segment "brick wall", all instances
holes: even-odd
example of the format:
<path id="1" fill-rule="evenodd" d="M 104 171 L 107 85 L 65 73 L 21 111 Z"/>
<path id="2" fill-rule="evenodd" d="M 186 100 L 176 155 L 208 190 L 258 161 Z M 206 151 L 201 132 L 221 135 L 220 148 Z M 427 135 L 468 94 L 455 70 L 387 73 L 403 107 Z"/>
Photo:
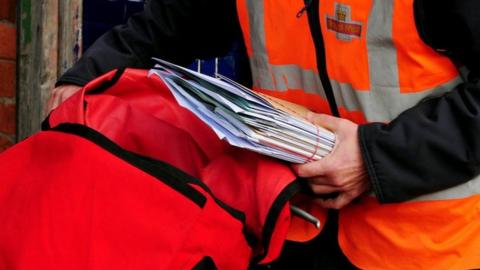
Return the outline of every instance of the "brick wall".
<path id="1" fill-rule="evenodd" d="M 13 144 L 15 140 L 16 124 L 16 106 L 15 102 L 16 94 L 16 29 L 15 25 L 16 11 L 16 0 L 0 0 L 0 152 L 4 150 Z"/>

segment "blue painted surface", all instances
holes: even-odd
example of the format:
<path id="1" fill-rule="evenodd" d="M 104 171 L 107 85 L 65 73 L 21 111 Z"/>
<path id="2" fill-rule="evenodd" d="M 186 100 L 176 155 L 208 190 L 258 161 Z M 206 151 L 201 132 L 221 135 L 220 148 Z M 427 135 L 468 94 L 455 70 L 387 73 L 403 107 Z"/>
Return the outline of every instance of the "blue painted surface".
<path id="1" fill-rule="evenodd" d="M 83 7 L 83 40 L 84 50 L 91 46 L 96 39 L 114 26 L 120 24 L 124 24 L 128 19 L 132 15 L 143 10 L 144 0 L 84 0 Z"/>
<path id="2" fill-rule="evenodd" d="M 125 24 L 128 18 L 132 15 L 143 10 L 144 0 L 84 0 L 83 29 L 83 46 L 84 50 L 91 46 L 97 38 L 114 26 L 120 24 Z M 230 52 L 226 56 L 220 57 L 217 62 L 216 59 L 196 61 L 188 67 L 194 70 L 198 70 L 198 64 L 200 61 L 200 71 L 205 74 L 214 75 L 216 69 L 221 74 L 247 85 L 250 83 L 249 69 L 245 51 L 241 45 L 241 39 L 239 36 L 239 41 L 235 44 Z"/>

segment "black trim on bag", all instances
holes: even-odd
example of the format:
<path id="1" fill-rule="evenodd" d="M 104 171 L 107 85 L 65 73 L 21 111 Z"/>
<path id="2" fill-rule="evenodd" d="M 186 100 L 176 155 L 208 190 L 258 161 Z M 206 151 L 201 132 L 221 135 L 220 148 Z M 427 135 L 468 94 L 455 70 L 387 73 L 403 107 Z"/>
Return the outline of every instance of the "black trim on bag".
<path id="1" fill-rule="evenodd" d="M 71 123 L 64 123 L 47 130 L 56 131 L 79 136 L 92 142 L 121 159 L 143 171 L 154 177 L 165 184 L 184 195 L 203 208 L 207 199 L 202 193 L 188 184 L 193 184 L 205 190 L 213 199 L 217 205 L 243 224 L 243 233 L 249 245 L 253 247 L 258 241 L 254 235 L 246 230 L 245 222 L 246 218 L 244 213 L 226 204 L 214 196 L 210 189 L 204 183 L 169 164 L 125 150 L 103 135 L 95 130 L 83 125 Z M 48 122 L 48 118 L 44 121 Z"/>
<path id="2" fill-rule="evenodd" d="M 212 258 L 208 256 L 206 256 L 197 264 L 191 269 L 194 270 L 216 270 L 218 269 L 215 264 Z"/>
<path id="3" fill-rule="evenodd" d="M 117 69 L 114 75 L 110 80 L 106 80 L 100 84 L 100 85 L 93 89 L 89 91 L 88 90 L 88 94 L 92 94 L 92 95 L 101 93 L 105 91 L 116 84 L 120 79 L 126 70 L 125 66 Z M 49 121 L 50 116 L 51 112 L 50 112 L 46 118 L 42 121 L 41 126 L 41 130 L 43 131 L 50 130 L 51 128 Z M 84 100 L 84 105 L 86 108 L 86 103 Z"/>
<path id="4" fill-rule="evenodd" d="M 100 133 L 95 130 L 83 125 L 71 123 L 64 123 L 48 130 L 62 132 L 79 136 L 92 142 L 121 159 L 147 173 L 190 199 L 199 206 L 203 208 L 207 199 L 202 193 L 189 185 L 190 183 L 200 187 L 212 197 L 215 203 L 233 217 L 241 222 L 243 226 L 243 234 L 248 244 L 253 248 L 258 241 L 255 235 L 246 230 L 246 218 L 244 213 L 236 209 L 231 207 L 220 200 L 213 194 L 206 184 L 167 163 L 137 154 L 124 149 Z M 48 118 L 44 121 L 48 122 Z"/>
<path id="5" fill-rule="evenodd" d="M 207 192 L 213 199 L 217 205 L 227 212 L 232 216 L 243 223 L 243 233 L 246 240 L 250 247 L 255 247 L 260 240 L 251 232 L 247 230 L 246 223 L 246 219 L 245 214 L 241 211 L 234 208 L 225 203 L 216 197 L 210 189 L 205 183 L 194 178 L 190 176 L 184 172 L 176 169 L 173 173 L 177 175 L 177 176 L 181 178 L 186 178 L 187 182 L 198 186 Z M 152 162 L 156 162 L 157 160 L 152 159 L 148 157 L 142 157 Z"/>
<path id="6" fill-rule="evenodd" d="M 43 131 L 50 130 L 51 128 L 50 122 L 49 122 L 51 114 L 51 111 L 43 121 L 42 120 L 41 126 L 41 130 Z"/>
<path id="7" fill-rule="evenodd" d="M 92 95 L 99 94 L 105 91 L 113 86 L 119 81 L 121 77 L 124 73 L 126 69 L 125 67 L 120 67 L 122 68 L 118 68 L 113 77 L 109 80 L 104 81 L 103 83 L 94 89 L 91 90 L 87 92 L 88 94 Z"/>
<path id="8" fill-rule="evenodd" d="M 226 211 L 231 215 L 244 223 L 245 221 L 245 217 L 244 213 L 236 209 L 229 206 L 222 201 L 215 197 L 212 191 L 208 187 L 205 183 L 182 171 L 170 165 L 159 160 L 152 159 L 152 158 L 140 155 L 136 153 L 130 152 L 130 153 L 138 158 L 146 161 L 158 167 L 165 166 L 163 165 L 167 165 L 172 169 L 166 168 L 162 168 L 163 170 L 168 171 L 169 174 L 183 181 L 188 184 L 192 184 L 196 185 L 200 187 L 208 193 L 220 207 Z"/>
<path id="9" fill-rule="evenodd" d="M 197 205 L 203 208 L 206 203 L 206 197 L 200 192 L 194 188 L 188 185 L 189 182 L 179 177 L 174 173 L 177 169 L 170 165 L 162 162 L 158 162 L 155 164 L 145 159 L 139 158 L 139 156 L 121 148 L 106 137 L 91 128 L 77 124 L 65 123 L 51 129 L 53 131 L 61 132 L 79 136 L 92 142 L 121 159 L 147 173 L 187 197 Z"/>
<path id="10" fill-rule="evenodd" d="M 243 224 L 243 233 L 246 240 L 250 247 L 254 248 L 259 240 L 255 235 L 247 230 L 245 214 L 241 211 L 234 208 L 226 204 L 215 196 L 205 183 L 164 162 L 157 160 L 131 152 L 121 147 L 97 131 L 86 126 L 73 123 L 63 123 L 55 127 L 51 127 L 50 122 L 50 113 L 41 125 L 43 131 L 51 130 L 74 134 L 89 140 L 125 161 L 144 171 L 158 179 L 191 199 L 199 205 L 203 208 L 206 202 L 206 197 L 195 189 L 187 184 L 193 184 L 199 186 L 211 196 L 217 205 Z M 90 90 L 85 94 L 99 94 L 114 86 L 120 79 L 126 70 L 126 68 L 119 68 L 111 79 L 102 83 L 94 89 Z M 173 183 L 169 183 L 165 182 L 162 174 L 164 172 L 169 177 L 174 177 Z M 184 191 L 174 188 L 179 185 L 174 182 L 179 181 L 188 188 Z M 182 192 L 192 193 L 197 195 L 190 195 L 198 198 L 192 198 Z M 84 105 L 86 108 L 87 104 L 84 100 Z"/>
<path id="11" fill-rule="evenodd" d="M 290 199 L 301 190 L 301 185 L 297 178 L 296 180 L 285 187 L 275 200 L 267 216 L 264 228 L 262 234 L 262 245 L 264 249 L 264 252 L 253 259 L 253 263 L 257 264 L 266 257 L 267 254 L 270 247 L 270 243 L 276 223 L 282 210 Z"/>
<path id="12" fill-rule="evenodd" d="M 234 208 L 225 203 L 216 197 L 207 185 L 203 182 L 199 180 L 172 166 L 170 166 L 173 170 L 167 171 L 172 175 L 174 175 L 178 179 L 183 179 L 186 183 L 195 185 L 200 187 L 210 195 L 217 205 L 243 224 L 243 233 L 245 238 L 247 242 L 252 248 L 256 246 L 259 241 L 257 237 L 252 233 L 247 230 L 246 223 L 246 219 L 245 214 L 241 211 Z M 164 163 L 161 161 L 153 159 L 149 157 L 143 156 L 136 153 L 130 152 L 130 153 L 138 158 L 142 159 L 157 166 L 163 166 Z M 168 170 L 166 167 L 162 170 Z"/>

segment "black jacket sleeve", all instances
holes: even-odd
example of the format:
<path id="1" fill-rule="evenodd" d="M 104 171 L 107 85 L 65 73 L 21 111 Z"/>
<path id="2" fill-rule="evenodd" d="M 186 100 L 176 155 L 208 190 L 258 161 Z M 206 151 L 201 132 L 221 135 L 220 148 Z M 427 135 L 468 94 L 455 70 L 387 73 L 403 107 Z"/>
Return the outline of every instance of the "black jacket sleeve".
<path id="1" fill-rule="evenodd" d="M 480 0 L 451 0 L 447 1 L 429 0 L 416 0 L 416 17 L 418 29 L 424 41 L 439 51 L 447 53 L 457 62 L 463 63 L 470 71 L 469 82 L 460 85 L 444 96 L 425 101 L 406 111 L 388 124 L 374 123 L 359 126 L 359 136 L 362 152 L 374 191 L 381 203 L 399 202 L 408 200 L 417 196 L 430 193 L 452 187 L 465 182 L 480 174 L 480 88 L 478 82 L 480 66 Z"/>
<path id="2" fill-rule="evenodd" d="M 152 66 L 151 57 L 158 57 L 179 64 L 187 64 L 196 58 L 207 58 L 221 55 L 228 52 L 234 40 L 240 33 L 240 28 L 236 12 L 235 0 L 149 0 L 143 12 L 133 16 L 126 25 L 118 26 L 111 30 L 96 41 L 77 63 L 60 78 L 57 84 L 70 84 L 83 85 L 95 78 L 115 68 L 122 67 L 148 68 Z"/>

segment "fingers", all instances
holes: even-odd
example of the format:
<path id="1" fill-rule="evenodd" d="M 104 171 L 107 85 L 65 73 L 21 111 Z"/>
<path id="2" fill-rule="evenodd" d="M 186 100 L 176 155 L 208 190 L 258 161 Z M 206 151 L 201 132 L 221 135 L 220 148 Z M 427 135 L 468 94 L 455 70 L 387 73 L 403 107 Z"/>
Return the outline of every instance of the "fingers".
<path id="1" fill-rule="evenodd" d="M 54 108 L 54 101 L 53 92 L 52 94 L 49 98 L 47 102 L 46 110 L 45 108 L 47 114 L 54 109 L 51 108 Z"/>
<path id="2" fill-rule="evenodd" d="M 80 86 L 72 85 L 63 85 L 61 86 L 56 88 L 52 90 L 52 92 L 47 104 L 47 113 L 48 113 L 57 107 L 67 99 L 73 95 L 81 89 L 81 87 Z"/>
<path id="3" fill-rule="evenodd" d="M 61 103 L 60 98 L 58 91 L 54 91 L 56 90 L 54 89 L 48 101 L 47 108 L 47 113 L 51 111 L 57 107 Z"/>
<path id="4" fill-rule="evenodd" d="M 327 115 L 311 113 L 307 115 L 307 119 L 318 126 L 322 126 L 329 129 L 337 134 L 337 142 L 333 151 L 328 155 L 320 160 L 305 164 L 292 166 L 293 169 L 298 176 L 305 178 L 314 193 L 324 197 L 318 201 L 323 207 L 339 209 L 346 205 L 366 191 L 370 184 L 363 161 L 358 143 L 358 125 L 348 120 L 342 119 Z M 332 194 L 338 195 L 336 197 L 330 196 Z"/>
<path id="5" fill-rule="evenodd" d="M 331 181 L 330 180 L 327 176 L 316 176 L 318 177 L 308 178 L 307 181 L 309 185 L 320 185 L 335 186 L 330 184 Z"/>
<path id="6" fill-rule="evenodd" d="M 328 199 L 318 199 L 317 201 L 322 207 L 327 208 L 336 209 L 340 209 L 351 203 L 352 201 L 361 195 L 368 191 L 369 187 L 368 183 L 362 183 L 360 184 L 350 188 L 346 191 L 342 192 L 340 192 L 338 196 L 334 198 Z"/>
<path id="7" fill-rule="evenodd" d="M 317 200 L 317 201 L 321 206 L 325 208 L 336 209 L 340 209 L 349 204 L 355 197 L 351 196 L 350 193 L 340 193 L 336 198 L 323 200 L 321 199 Z"/>
<path id="8" fill-rule="evenodd" d="M 334 186 L 326 185 L 310 184 L 310 187 L 314 193 L 318 195 L 321 194 L 325 194 L 334 193 L 339 191 L 339 188 Z"/>
<path id="9" fill-rule="evenodd" d="M 330 172 L 328 164 L 328 159 L 329 158 L 325 157 L 323 159 L 299 165 L 292 165 L 292 168 L 296 174 L 297 175 L 301 177 L 306 178 L 314 177 L 327 174 Z"/>

